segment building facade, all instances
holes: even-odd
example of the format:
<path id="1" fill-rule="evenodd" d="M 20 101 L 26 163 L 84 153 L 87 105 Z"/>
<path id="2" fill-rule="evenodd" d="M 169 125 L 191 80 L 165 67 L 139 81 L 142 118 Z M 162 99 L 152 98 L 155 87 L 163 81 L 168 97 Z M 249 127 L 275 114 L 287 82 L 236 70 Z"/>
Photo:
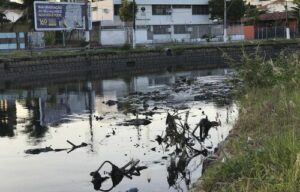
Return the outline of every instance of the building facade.
<path id="1" fill-rule="evenodd" d="M 222 34 L 222 26 L 213 25 L 212 20 L 210 20 L 208 0 L 136 0 L 137 8 L 138 10 L 136 16 L 136 43 L 140 44 L 149 43 L 172 42 L 201 41 L 204 34 L 212 33 L 217 36 Z M 121 0 L 113 0 L 113 21 L 105 20 L 101 21 L 101 28 L 100 37 L 102 45 L 116 45 L 125 44 L 127 36 L 124 23 L 121 20 L 118 13 L 121 5 Z M 97 10 L 94 5 L 93 11 Z M 112 0 L 103 0 L 107 2 Z"/>

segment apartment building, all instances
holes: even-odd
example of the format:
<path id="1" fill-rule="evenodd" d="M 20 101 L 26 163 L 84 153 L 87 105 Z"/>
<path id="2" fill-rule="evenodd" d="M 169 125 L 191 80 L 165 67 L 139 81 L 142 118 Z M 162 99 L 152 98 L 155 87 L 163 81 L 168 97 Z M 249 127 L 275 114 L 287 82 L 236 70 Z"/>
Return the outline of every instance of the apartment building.
<path id="1" fill-rule="evenodd" d="M 212 31 L 217 35 L 222 33 L 222 26 L 216 27 L 212 30 L 211 27 L 212 22 L 209 18 L 209 11 L 208 0 L 135 0 L 138 7 L 138 11 L 136 15 L 136 42 L 141 44 L 159 42 L 166 42 L 200 40 L 202 36 Z M 100 34 L 101 38 L 101 43 L 104 45 L 111 45 L 124 44 L 126 40 L 126 33 L 124 27 L 124 23 L 120 20 L 119 13 L 119 9 L 121 5 L 121 0 L 113 0 L 113 21 L 105 20 L 101 21 L 101 30 Z M 98 10 L 96 4 L 91 3 L 93 11 L 101 11 L 103 12 L 104 8 L 99 8 L 102 10 Z M 103 15 L 111 13 L 111 11 L 106 9 L 106 13 L 102 13 Z M 112 1 L 112 0 L 102 0 L 105 1 Z"/>

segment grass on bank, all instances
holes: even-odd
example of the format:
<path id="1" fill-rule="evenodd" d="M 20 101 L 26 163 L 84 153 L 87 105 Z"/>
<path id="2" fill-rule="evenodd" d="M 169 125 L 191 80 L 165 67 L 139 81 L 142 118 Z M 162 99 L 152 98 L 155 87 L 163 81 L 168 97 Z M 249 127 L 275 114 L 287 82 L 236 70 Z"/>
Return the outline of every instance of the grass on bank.
<path id="1" fill-rule="evenodd" d="M 47 57 L 61 56 L 83 55 L 88 54 L 117 54 L 124 53 L 122 54 L 130 53 L 153 52 L 160 52 L 165 50 L 165 48 L 169 48 L 175 51 L 191 50 L 195 49 L 206 48 L 211 48 L 216 47 L 220 48 L 231 47 L 236 47 L 264 45 L 272 45 L 285 46 L 289 44 L 295 44 L 300 43 L 300 39 L 294 39 L 290 40 L 282 39 L 277 39 L 275 40 L 262 40 L 244 41 L 238 42 L 218 43 L 193 44 L 174 43 L 166 44 L 153 44 L 152 46 L 144 47 L 138 47 L 135 49 L 131 49 L 129 45 L 129 47 L 118 47 L 96 48 L 87 49 L 85 48 L 62 48 L 44 49 L 22 50 L 0 51 L 0 60 L 15 59 Z"/>
<path id="2" fill-rule="evenodd" d="M 242 65 L 236 66 L 237 70 L 237 78 L 241 79 L 244 83 L 243 91 L 238 100 L 240 111 L 239 118 L 232 133 L 227 140 L 220 153 L 220 160 L 213 163 L 205 172 L 195 191 L 214 191 L 251 192 L 255 191 L 264 192 L 300 192 L 300 53 L 292 53 L 288 54 L 282 53 L 276 61 L 266 61 L 264 58 L 257 55 L 253 56 L 243 56 Z"/>

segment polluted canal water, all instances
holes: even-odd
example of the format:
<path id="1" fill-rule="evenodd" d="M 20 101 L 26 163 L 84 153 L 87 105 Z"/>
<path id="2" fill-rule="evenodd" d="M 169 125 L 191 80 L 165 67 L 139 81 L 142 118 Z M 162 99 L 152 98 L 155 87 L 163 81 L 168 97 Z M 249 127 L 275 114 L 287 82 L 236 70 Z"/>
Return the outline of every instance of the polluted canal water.
<path id="1" fill-rule="evenodd" d="M 207 159 L 213 159 L 220 143 L 226 139 L 238 115 L 237 108 L 230 96 L 232 88 L 225 83 L 226 69 L 191 71 L 158 74 L 152 74 L 119 79 L 93 80 L 82 82 L 54 83 L 42 85 L 11 86 L 1 91 L 0 98 L 0 191 L 13 192 L 21 191 L 40 192 L 56 192 L 69 191 L 76 192 L 101 190 L 106 191 L 140 191 L 145 192 L 188 191 L 194 182 L 202 175 Z"/>

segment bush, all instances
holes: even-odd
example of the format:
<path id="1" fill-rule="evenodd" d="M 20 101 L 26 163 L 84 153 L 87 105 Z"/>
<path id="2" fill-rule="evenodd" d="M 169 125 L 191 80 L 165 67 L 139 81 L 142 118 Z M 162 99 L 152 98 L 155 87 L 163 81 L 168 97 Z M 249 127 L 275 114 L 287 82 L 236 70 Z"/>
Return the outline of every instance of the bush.
<path id="1" fill-rule="evenodd" d="M 299 79 L 300 69 L 300 53 L 295 53 L 287 54 L 286 52 L 282 52 L 277 58 L 273 59 L 267 59 L 258 51 L 253 55 L 248 55 L 244 52 L 242 56 L 241 61 L 236 62 L 236 61 L 231 60 L 231 65 L 236 71 L 234 78 L 242 81 L 244 86 L 249 88 L 254 87 L 266 87 L 271 86 L 277 83 L 290 81 L 291 80 L 297 78 Z"/>
<path id="2" fill-rule="evenodd" d="M 205 39 L 206 39 L 207 42 L 210 42 L 212 38 L 216 37 L 214 36 L 210 33 L 208 33 L 201 36 L 203 37 L 200 38 Z"/>
<path id="3" fill-rule="evenodd" d="M 80 41 L 80 47 L 86 47 L 89 43 L 90 42 L 86 42 L 85 38 L 81 38 Z"/>
<path id="4" fill-rule="evenodd" d="M 45 43 L 46 46 L 53 46 L 55 43 L 56 39 L 55 32 L 44 32 L 44 36 L 43 39 Z"/>
<path id="5" fill-rule="evenodd" d="M 130 50 L 131 46 L 130 48 L 130 44 L 127 43 L 123 44 L 124 45 L 120 48 L 123 50 Z"/>

